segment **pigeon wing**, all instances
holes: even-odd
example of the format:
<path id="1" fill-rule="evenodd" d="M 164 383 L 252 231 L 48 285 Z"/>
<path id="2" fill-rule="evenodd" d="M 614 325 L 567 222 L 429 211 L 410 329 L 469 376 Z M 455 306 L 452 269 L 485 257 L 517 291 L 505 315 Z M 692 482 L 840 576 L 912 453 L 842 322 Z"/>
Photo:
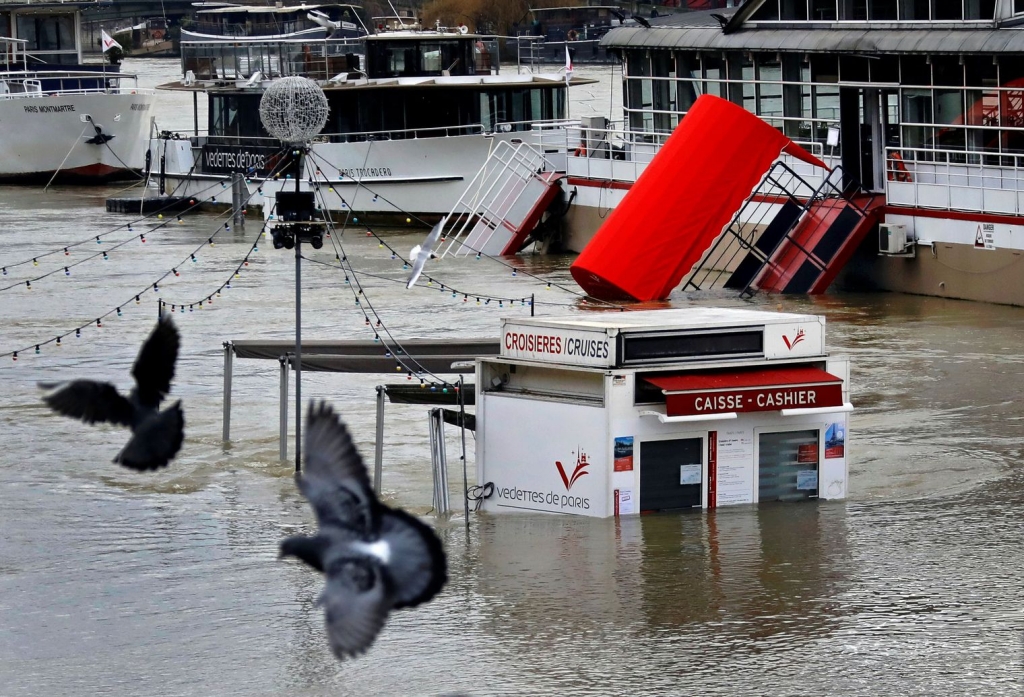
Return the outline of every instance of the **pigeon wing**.
<path id="1" fill-rule="evenodd" d="M 280 557 L 294 556 L 318 571 L 324 572 L 324 555 L 330 546 L 330 537 L 323 535 L 312 536 L 296 535 L 284 539 L 280 545 Z"/>
<path id="2" fill-rule="evenodd" d="M 169 316 L 160 320 L 143 345 L 132 369 L 132 374 L 137 384 L 137 396 L 142 405 L 155 409 L 169 392 L 174 375 L 180 340 L 178 332 Z"/>
<path id="3" fill-rule="evenodd" d="M 125 426 L 131 426 L 134 409 L 130 402 L 120 394 L 112 384 L 87 380 L 76 380 L 58 385 L 40 383 L 40 388 L 55 390 L 43 398 L 44 402 L 57 413 L 81 420 L 88 424 L 102 422 Z"/>
<path id="4" fill-rule="evenodd" d="M 375 531 L 377 503 L 371 488 L 366 468 L 345 425 L 326 402 L 311 404 L 307 413 L 305 439 L 305 468 L 297 480 L 298 486 L 313 508 L 321 527 L 335 525 L 362 533 Z"/>
<path id="5" fill-rule="evenodd" d="M 326 586 L 321 599 L 325 607 L 325 623 L 330 645 L 334 655 L 340 659 L 356 656 L 365 652 L 375 640 L 385 624 L 390 608 L 383 577 L 377 564 L 364 558 L 343 558 L 332 562 L 328 568 Z"/>
<path id="6" fill-rule="evenodd" d="M 422 245 L 418 245 L 414 247 L 411 261 L 413 265 L 407 285 L 407 290 L 413 287 L 421 274 L 426 263 L 431 257 L 441 236 L 447 217 L 444 217 L 434 226 Z"/>
<path id="7" fill-rule="evenodd" d="M 413 607 L 432 599 L 447 581 L 447 561 L 441 542 L 432 529 L 413 516 L 400 509 L 384 508 L 380 520 L 380 537 L 389 545 L 390 553 L 386 571 L 389 577 L 394 608 Z"/>
<path id="8" fill-rule="evenodd" d="M 179 401 L 168 409 L 151 415 L 135 427 L 131 438 L 119 454 L 114 458 L 114 462 L 137 471 L 147 471 L 166 466 L 179 450 L 183 441 L 184 416 Z"/>

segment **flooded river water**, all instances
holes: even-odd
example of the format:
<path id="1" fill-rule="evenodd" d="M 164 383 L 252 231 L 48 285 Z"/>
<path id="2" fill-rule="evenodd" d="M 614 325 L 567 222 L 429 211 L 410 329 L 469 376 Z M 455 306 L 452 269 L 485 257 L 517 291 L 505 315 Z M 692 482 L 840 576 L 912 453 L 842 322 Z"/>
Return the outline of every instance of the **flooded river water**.
<path id="1" fill-rule="evenodd" d="M 1024 680 L 1024 464 L 1024 407 L 1019 400 L 1024 370 L 1024 309 L 889 294 L 783 298 L 677 295 L 668 305 L 748 305 L 827 315 L 828 350 L 852 358 L 849 499 L 842 502 L 777 505 L 607 520 L 535 515 L 471 516 L 467 534 L 461 512 L 447 520 L 428 514 L 432 493 L 425 408 L 388 405 L 384 471 L 385 497 L 436 525 L 449 553 L 451 582 L 432 604 L 395 614 L 369 654 L 342 664 L 329 654 L 317 599 L 323 580 L 303 567 L 275 559 L 280 538 L 311 526 L 312 514 L 296 490 L 290 464 L 277 461 L 278 364 L 236 360 L 231 445 L 221 444 L 222 341 L 292 336 L 294 258 L 264 244 L 210 308 L 175 314 L 183 339 L 174 393 L 186 406 L 187 438 L 179 458 L 164 472 L 139 476 L 110 463 L 125 434 L 54 417 L 40 402 L 36 381 L 86 376 L 128 383 L 128 370 L 156 315 L 156 297 L 180 305 L 209 295 L 244 257 L 260 226 L 224 232 L 192 262 L 188 254 L 224 222 L 203 214 L 161 227 L 153 220 L 105 237 L 108 248 L 142 230 L 146 237 L 65 272 L 61 266 L 98 248 L 94 242 L 8 270 L 0 287 L 56 269 L 48 278 L 0 292 L 0 354 L 30 346 L 89 322 L 80 333 L 0 361 L 0 695 L 589 695 L 1020 694 Z M 529 308 L 478 304 L 427 288 L 405 291 L 401 265 L 361 229 L 349 228 L 339 240 L 363 278 L 365 294 L 395 337 L 495 337 L 501 317 L 529 313 Z M 127 219 L 103 211 L 114 188 L 0 189 L 1 264 L 11 264 L 114 229 Z M 474 293 L 516 298 L 537 294 L 537 313 L 588 313 L 576 297 L 487 260 L 442 260 L 431 270 L 439 280 Z M 304 338 L 373 338 L 339 269 L 304 265 Z M 331 399 L 345 415 L 364 454 L 372 458 L 375 385 L 402 377 L 305 374 L 303 395 Z M 516 258 L 519 269 L 570 285 L 567 257 Z M 191 123 L 191 103 L 170 101 L 160 127 L 185 130 Z M 461 510 L 458 434 L 448 429 L 454 507 Z M 140 61 L 133 66 L 152 82 L 174 75 L 174 62 Z M 399 250 L 413 246 L 426 231 L 382 231 Z M 617 85 L 609 76 L 596 86 L 593 99 L 605 100 Z M 174 266 L 180 272 L 152 291 L 152 280 Z M 309 255 L 330 263 L 335 253 L 327 247 Z M 93 319 L 123 303 L 123 316 Z"/>

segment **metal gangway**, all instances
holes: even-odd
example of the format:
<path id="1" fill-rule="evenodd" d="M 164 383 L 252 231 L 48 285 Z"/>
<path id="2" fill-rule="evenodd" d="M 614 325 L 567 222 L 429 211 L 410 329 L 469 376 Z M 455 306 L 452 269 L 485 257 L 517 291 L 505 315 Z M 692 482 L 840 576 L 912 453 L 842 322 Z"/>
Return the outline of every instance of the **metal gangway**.
<path id="1" fill-rule="evenodd" d="M 510 255 L 520 251 L 552 202 L 559 194 L 563 176 L 541 152 L 525 142 L 516 140 L 508 141 L 499 141 L 448 216 L 448 227 L 445 231 L 446 246 L 439 255 L 467 256 L 480 254 L 490 256 Z"/>

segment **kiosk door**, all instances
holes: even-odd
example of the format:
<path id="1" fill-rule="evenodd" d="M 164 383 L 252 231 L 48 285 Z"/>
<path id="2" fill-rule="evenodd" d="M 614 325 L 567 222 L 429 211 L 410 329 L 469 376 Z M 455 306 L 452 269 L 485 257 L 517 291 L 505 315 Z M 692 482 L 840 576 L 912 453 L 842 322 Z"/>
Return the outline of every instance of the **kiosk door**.
<path id="1" fill-rule="evenodd" d="M 686 438 L 667 440 L 645 441 L 640 443 L 640 491 L 639 508 L 641 512 L 648 512 L 696 507 L 702 507 L 703 438 Z"/>
<path id="2" fill-rule="evenodd" d="M 760 433 L 758 441 L 758 501 L 797 501 L 818 497 L 819 433 L 817 429 L 795 431 Z"/>

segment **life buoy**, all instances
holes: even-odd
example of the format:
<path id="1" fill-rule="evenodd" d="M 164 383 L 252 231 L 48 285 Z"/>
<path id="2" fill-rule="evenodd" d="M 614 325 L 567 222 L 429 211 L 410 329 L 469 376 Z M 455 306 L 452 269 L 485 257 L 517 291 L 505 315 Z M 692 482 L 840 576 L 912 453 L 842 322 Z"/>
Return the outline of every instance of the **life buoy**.
<path id="1" fill-rule="evenodd" d="M 585 146 L 582 144 L 576 148 L 574 152 L 574 156 L 579 157 L 586 157 L 587 152 Z"/>
<path id="2" fill-rule="evenodd" d="M 887 174 L 888 181 L 909 182 L 913 182 L 912 176 L 908 170 L 902 157 L 899 153 L 894 151 L 890 154 L 889 159 L 890 165 Z"/>
<path id="3" fill-rule="evenodd" d="M 578 40 L 578 32 L 574 29 L 572 29 L 568 32 L 567 37 L 569 41 L 574 41 Z"/>

